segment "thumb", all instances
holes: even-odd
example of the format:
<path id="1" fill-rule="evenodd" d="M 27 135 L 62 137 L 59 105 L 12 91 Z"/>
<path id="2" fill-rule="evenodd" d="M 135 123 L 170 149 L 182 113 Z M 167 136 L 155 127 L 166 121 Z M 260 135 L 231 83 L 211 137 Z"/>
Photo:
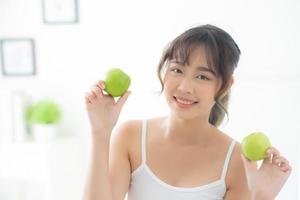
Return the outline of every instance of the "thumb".
<path id="1" fill-rule="evenodd" d="M 116 103 L 116 105 L 119 109 L 123 109 L 122 108 L 124 105 L 128 97 L 131 93 L 131 91 L 128 91 L 120 97 Z"/>

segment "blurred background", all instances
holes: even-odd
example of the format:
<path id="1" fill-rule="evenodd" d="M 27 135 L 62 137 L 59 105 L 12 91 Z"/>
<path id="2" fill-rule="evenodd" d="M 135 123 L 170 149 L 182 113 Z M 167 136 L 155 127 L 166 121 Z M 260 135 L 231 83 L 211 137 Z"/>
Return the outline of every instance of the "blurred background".
<path id="1" fill-rule="evenodd" d="M 243 53 L 236 71 L 229 110 L 229 121 L 222 124 L 221 129 L 240 142 L 249 132 L 264 131 L 269 137 L 273 145 L 279 149 L 288 159 L 293 167 L 293 172 L 277 199 L 299 199 L 299 140 L 300 64 L 299 60 L 300 44 L 300 4 L 299 0 L 209 1 L 183 0 L 148 1 L 126 0 L 95 1 L 65 0 L 0 0 L 0 58 L 1 62 L 0 89 L 0 200 L 81 200 L 89 160 L 90 130 L 84 103 L 84 95 L 97 80 L 103 79 L 106 71 L 112 67 L 118 67 L 130 74 L 132 82 L 130 89 L 132 93 L 124 107 L 117 125 L 127 120 L 149 118 L 168 114 L 168 108 L 163 97 L 156 94 L 161 89 L 156 74 L 156 69 L 163 49 L 173 38 L 187 29 L 197 25 L 208 24 L 216 25 L 228 32 L 236 41 Z"/>

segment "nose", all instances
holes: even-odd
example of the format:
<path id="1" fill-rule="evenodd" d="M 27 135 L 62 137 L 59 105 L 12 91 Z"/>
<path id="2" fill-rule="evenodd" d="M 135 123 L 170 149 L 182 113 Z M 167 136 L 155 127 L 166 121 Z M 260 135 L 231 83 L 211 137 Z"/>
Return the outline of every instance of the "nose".
<path id="1" fill-rule="evenodd" d="M 182 80 L 179 84 L 178 89 L 178 90 L 184 94 L 192 94 L 193 90 L 193 87 L 191 81 L 187 79 Z"/>

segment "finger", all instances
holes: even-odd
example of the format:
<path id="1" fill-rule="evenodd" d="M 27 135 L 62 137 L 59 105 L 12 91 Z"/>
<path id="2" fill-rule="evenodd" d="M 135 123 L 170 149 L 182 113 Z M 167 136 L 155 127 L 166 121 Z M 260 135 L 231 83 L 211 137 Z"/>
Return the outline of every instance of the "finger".
<path id="1" fill-rule="evenodd" d="M 285 158 L 284 157 L 280 157 L 276 159 L 275 158 L 274 164 L 280 167 L 280 168 L 283 167 L 283 168 L 289 165 L 289 161 Z"/>
<path id="2" fill-rule="evenodd" d="M 87 92 L 86 91 L 85 98 L 85 102 L 87 103 L 91 103 L 91 102 L 88 97 L 89 93 Z"/>
<path id="3" fill-rule="evenodd" d="M 94 86 L 92 89 L 92 90 L 97 97 L 102 97 L 103 95 L 101 88 L 97 87 L 99 86 Z"/>
<path id="4" fill-rule="evenodd" d="M 98 80 L 96 83 L 96 85 L 106 83 L 102 80 Z"/>
<path id="5" fill-rule="evenodd" d="M 292 170 L 292 168 L 289 164 L 287 171 L 285 171 L 290 173 Z"/>
<path id="6" fill-rule="evenodd" d="M 120 97 L 116 103 L 116 105 L 119 109 L 123 109 L 121 108 L 123 107 L 125 103 L 128 98 L 128 97 L 131 93 L 131 91 L 128 91 Z"/>
<path id="7" fill-rule="evenodd" d="M 267 157 L 263 160 L 263 164 L 268 164 L 272 163 L 272 156 L 273 158 L 272 150 L 270 147 L 267 151 Z"/>
<path id="8" fill-rule="evenodd" d="M 88 92 L 87 94 L 86 92 L 86 97 L 89 102 L 92 103 L 93 98 L 94 98 L 92 94 Z"/>
<path id="9" fill-rule="evenodd" d="M 102 90 L 106 89 L 105 88 L 105 84 L 101 82 L 100 84 L 100 82 L 98 83 L 99 82 L 95 83 L 92 87 L 92 88 L 97 87 L 101 89 Z"/>
<path id="10" fill-rule="evenodd" d="M 95 85 L 91 86 L 90 91 L 90 97 L 93 97 L 94 100 L 97 96 L 96 92 L 94 90 L 95 86 L 93 86 Z"/>
<path id="11" fill-rule="evenodd" d="M 280 168 L 281 171 L 289 175 L 290 175 L 290 174 L 292 170 L 292 169 L 291 165 L 287 164 L 289 165 L 285 165 L 281 167 Z"/>
<path id="12" fill-rule="evenodd" d="M 291 171 L 291 166 L 288 164 L 283 164 L 280 168 L 283 172 L 287 173 L 287 172 Z"/>
<path id="13" fill-rule="evenodd" d="M 105 88 L 105 82 L 101 80 L 99 81 L 98 81 L 96 85 L 102 89 L 104 90 Z"/>
<path id="14" fill-rule="evenodd" d="M 275 156 L 279 157 L 280 155 L 280 153 L 278 149 L 272 146 L 271 148 L 270 146 L 271 153 Z"/>
<path id="15" fill-rule="evenodd" d="M 92 89 L 91 93 L 91 97 L 94 99 L 98 98 L 97 97 L 97 95 Z"/>
<path id="16" fill-rule="evenodd" d="M 289 163 L 289 162 L 285 157 L 281 157 L 281 160 L 280 167 L 283 163 L 284 164 L 288 165 Z"/>
<path id="17" fill-rule="evenodd" d="M 280 157 L 280 153 L 276 148 L 272 146 L 272 147 L 269 148 L 267 152 L 269 156 L 268 160 L 271 164 L 273 161 L 273 160 L 279 157 Z"/>
<path id="18" fill-rule="evenodd" d="M 280 158 L 273 159 L 272 164 L 278 166 L 280 169 L 281 165 L 284 165 L 284 161 L 282 157 L 278 157 Z"/>
<path id="19" fill-rule="evenodd" d="M 280 165 L 280 169 L 284 172 L 288 172 L 290 169 L 291 168 L 289 164 L 287 163 L 283 163 Z"/>
<path id="20" fill-rule="evenodd" d="M 95 92 L 96 95 L 97 93 L 97 89 L 101 89 L 96 85 L 92 85 L 91 87 L 91 91 Z"/>

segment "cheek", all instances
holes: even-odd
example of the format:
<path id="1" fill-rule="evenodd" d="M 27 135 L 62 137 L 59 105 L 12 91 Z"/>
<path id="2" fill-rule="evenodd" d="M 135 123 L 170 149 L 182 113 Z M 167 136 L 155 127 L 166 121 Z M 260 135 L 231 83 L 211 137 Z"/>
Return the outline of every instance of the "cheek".
<path id="1" fill-rule="evenodd" d="M 216 94 L 214 88 L 206 87 L 207 88 L 202 88 L 198 90 L 197 95 L 199 97 L 200 101 L 205 102 L 205 104 L 210 105 L 214 105 L 215 101 L 215 96 Z"/>
<path id="2" fill-rule="evenodd" d="M 167 86 L 169 85 L 164 85 L 164 91 L 163 92 L 165 97 L 169 102 L 171 99 L 172 93 L 172 89 L 169 87 Z"/>
<path id="3" fill-rule="evenodd" d="M 176 83 L 170 79 L 166 79 L 163 84 L 164 86 L 164 91 L 166 91 L 168 93 L 172 91 L 173 90 L 174 90 Z"/>
<path id="4" fill-rule="evenodd" d="M 168 103 L 172 104 L 174 100 L 173 97 L 174 93 L 174 89 L 170 87 L 166 84 L 165 83 L 164 88 L 163 94 L 165 99 Z"/>

